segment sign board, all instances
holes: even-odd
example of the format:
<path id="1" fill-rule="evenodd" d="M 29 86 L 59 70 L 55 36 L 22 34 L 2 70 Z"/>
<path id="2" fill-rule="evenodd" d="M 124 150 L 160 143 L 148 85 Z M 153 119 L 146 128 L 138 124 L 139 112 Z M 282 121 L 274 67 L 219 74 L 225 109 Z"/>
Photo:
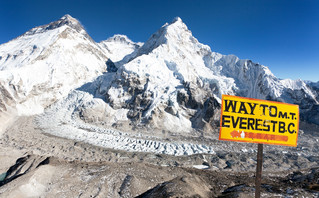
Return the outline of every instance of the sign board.
<path id="1" fill-rule="evenodd" d="M 299 127 L 299 106 L 291 104 L 255 99 L 226 95 L 222 95 L 222 104 L 220 126 L 219 140 L 255 143 L 290 146 L 297 147 L 297 142 Z"/>

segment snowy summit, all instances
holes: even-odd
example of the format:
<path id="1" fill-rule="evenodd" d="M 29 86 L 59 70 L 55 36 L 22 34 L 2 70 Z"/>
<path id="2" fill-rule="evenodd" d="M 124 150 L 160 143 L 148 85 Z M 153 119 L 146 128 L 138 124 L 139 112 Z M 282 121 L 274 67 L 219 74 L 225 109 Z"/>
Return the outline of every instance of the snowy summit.
<path id="1" fill-rule="evenodd" d="M 54 122 L 38 121 L 46 128 L 53 128 L 58 126 L 60 122 L 70 121 L 71 125 L 64 124 L 55 135 L 66 136 L 63 131 L 74 127 L 74 134 L 79 134 L 78 127 L 83 128 L 86 124 L 124 131 L 153 131 L 153 135 L 160 136 L 165 132 L 191 136 L 199 132 L 208 134 L 217 129 L 219 121 L 220 103 L 222 94 L 227 94 L 292 103 L 300 105 L 301 119 L 319 125 L 318 90 L 301 80 L 279 79 L 272 74 L 268 67 L 255 63 L 250 60 L 243 60 L 233 55 L 223 55 L 216 52 L 212 52 L 210 47 L 199 42 L 178 16 L 170 23 L 165 24 L 144 43 L 135 43 L 124 35 L 116 35 L 99 43 L 94 42 L 78 21 L 67 14 L 60 19 L 47 25 L 36 27 L 19 37 L 0 46 L 0 86 L 2 94 L 0 99 L 1 119 L 6 122 L 16 115 L 30 115 L 44 113 L 42 118 L 54 117 Z"/>

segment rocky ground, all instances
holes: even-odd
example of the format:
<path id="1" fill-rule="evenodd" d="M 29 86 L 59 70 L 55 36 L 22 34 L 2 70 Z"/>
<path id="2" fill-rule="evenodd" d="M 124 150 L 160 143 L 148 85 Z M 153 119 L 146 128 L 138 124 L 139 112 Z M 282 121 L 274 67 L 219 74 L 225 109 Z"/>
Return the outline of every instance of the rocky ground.
<path id="1" fill-rule="evenodd" d="M 3 133 L 0 142 L 0 197 L 254 197 L 254 178 L 256 163 L 255 145 L 224 142 L 220 143 L 216 142 L 216 154 L 199 154 L 187 156 L 176 156 L 137 152 L 125 152 L 94 146 L 81 142 L 57 137 L 44 133 L 42 129 L 37 127 L 34 121 L 34 117 L 21 117 Z M 278 151 L 269 146 L 265 146 L 264 157 L 264 169 L 262 183 L 262 197 L 319 197 L 319 157 L 314 153 L 318 150 L 316 143 L 318 137 L 314 135 L 317 130 L 316 126 L 302 125 L 308 131 L 300 134 L 301 147 L 290 150 L 285 147 L 276 147 Z M 309 143 L 307 148 L 305 137 L 308 137 Z M 304 147 L 303 151 L 298 152 L 302 147 Z"/>
<path id="2" fill-rule="evenodd" d="M 299 80 L 279 79 L 272 74 L 268 67 L 230 55 L 224 55 L 211 51 L 209 46 L 199 43 L 179 17 L 164 25 L 143 44 L 130 41 L 127 37 L 118 35 L 100 43 L 95 43 L 79 22 L 67 14 L 60 19 L 47 25 L 36 27 L 0 47 L 0 197 L 165 197 L 254 197 L 254 177 L 256 166 L 256 144 L 218 141 L 218 127 L 222 94 L 227 94 L 299 104 L 300 108 L 300 118 L 309 122 L 318 124 L 318 105 L 319 93 L 316 85 Z M 319 144 L 319 127 L 301 122 L 297 147 L 264 146 L 264 154 L 262 188 L 262 197 L 318 197 Z M 36 115 L 36 116 L 12 118 L 16 115 Z"/>

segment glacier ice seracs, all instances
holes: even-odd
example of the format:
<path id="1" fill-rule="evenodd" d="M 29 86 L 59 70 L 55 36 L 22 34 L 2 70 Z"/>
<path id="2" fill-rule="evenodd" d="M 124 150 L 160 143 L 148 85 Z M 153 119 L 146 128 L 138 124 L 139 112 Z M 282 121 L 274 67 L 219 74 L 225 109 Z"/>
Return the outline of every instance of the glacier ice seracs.
<path id="1" fill-rule="evenodd" d="M 280 79 L 273 75 L 268 67 L 255 63 L 250 60 L 243 60 L 233 55 L 224 55 L 212 51 L 209 46 L 200 43 L 179 17 L 175 18 L 171 23 L 166 23 L 144 43 L 135 43 L 124 35 L 116 35 L 104 41 L 97 43 L 88 35 L 80 23 L 69 15 L 65 15 L 60 19 L 52 23 L 34 28 L 19 37 L 0 46 L 0 116 L 3 121 L 13 115 L 31 115 L 43 113 L 38 117 L 39 125 L 43 127 L 49 124 L 51 128 L 45 132 L 52 133 L 52 124 L 56 125 L 55 135 L 63 136 L 76 137 L 79 127 L 84 134 L 83 127 L 89 129 L 87 137 L 94 136 L 92 130 L 97 133 L 106 129 L 131 132 L 142 131 L 149 132 L 157 137 L 164 137 L 168 132 L 189 136 L 197 136 L 214 131 L 218 125 L 220 108 L 221 94 L 227 94 L 292 103 L 300 105 L 301 119 L 314 123 L 319 124 L 318 89 L 301 80 Z M 55 123 L 44 123 L 49 115 L 59 121 Z"/>

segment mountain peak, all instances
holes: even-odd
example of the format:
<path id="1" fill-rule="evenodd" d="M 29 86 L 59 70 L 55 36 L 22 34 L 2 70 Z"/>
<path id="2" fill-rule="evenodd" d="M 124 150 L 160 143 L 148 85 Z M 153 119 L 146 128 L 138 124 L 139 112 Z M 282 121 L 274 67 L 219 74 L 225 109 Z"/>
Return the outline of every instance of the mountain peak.
<path id="1" fill-rule="evenodd" d="M 76 25 L 81 23 L 79 21 L 68 14 L 64 15 L 63 17 L 61 17 L 59 21 L 63 22 L 64 23 L 60 23 L 64 25 L 65 24 L 69 25 L 68 24 Z"/>
<path id="2" fill-rule="evenodd" d="M 65 25 L 73 29 L 87 37 L 91 39 L 84 29 L 80 22 L 79 21 L 68 14 L 66 14 L 58 20 L 45 25 L 39 26 L 32 29 L 26 32 L 23 36 L 26 35 L 32 35 L 45 32 L 51 30 L 65 26 Z"/>
<path id="3" fill-rule="evenodd" d="M 169 31 L 169 29 L 173 29 L 171 31 L 176 33 L 180 33 L 184 31 L 189 31 L 187 26 L 182 20 L 180 17 L 176 17 L 170 22 L 172 23 L 167 23 L 161 27 L 166 29 L 166 33 L 170 32 Z"/>
<path id="4" fill-rule="evenodd" d="M 140 49 L 138 54 L 140 55 L 143 54 L 147 54 L 154 49 L 163 44 L 174 43 L 184 43 L 189 41 L 189 42 L 193 43 L 193 42 L 197 43 L 197 40 L 193 37 L 191 32 L 186 25 L 182 20 L 180 17 L 175 17 L 172 21 L 171 23 L 167 23 L 163 25 L 160 29 L 151 36 L 148 40 Z"/>
<path id="5" fill-rule="evenodd" d="M 66 14 L 58 20 L 50 23 L 49 24 L 44 26 L 46 30 L 49 30 L 61 27 L 65 25 L 66 25 L 74 29 L 79 32 L 80 32 L 85 29 L 84 28 L 79 21 L 68 14 Z"/>
<path id="6" fill-rule="evenodd" d="M 171 24 L 177 22 L 183 22 L 181 18 L 177 16 L 178 17 L 176 17 L 172 20 Z"/>
<path id="7" fill-rule="evenodd" d="M 126 35 L 116 34 L 106 40 L 105 42 L 111 42 L 124 43 L 131 44 L 134 42 L 130 40 Z"/>
<path id="8" fill-rule="evenodd" d="M 62 19 L 66 19 L 70 20 L 75 19 L 71 16 L 72 15 L 66 14 L 62 17 L 60 18 Z"/>

